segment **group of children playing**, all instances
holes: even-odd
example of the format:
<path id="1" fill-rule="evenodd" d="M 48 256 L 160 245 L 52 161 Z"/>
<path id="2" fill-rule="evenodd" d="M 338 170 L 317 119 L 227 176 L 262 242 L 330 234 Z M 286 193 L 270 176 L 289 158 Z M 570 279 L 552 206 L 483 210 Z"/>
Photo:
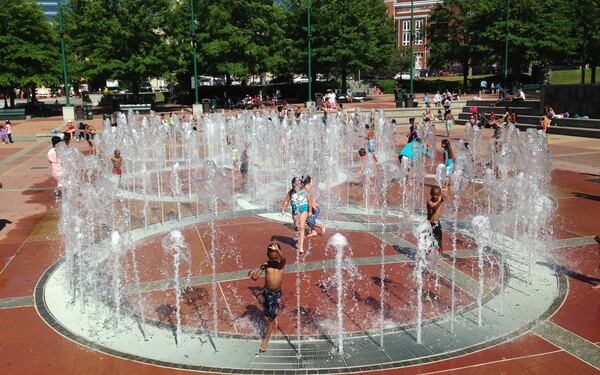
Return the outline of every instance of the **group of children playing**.
<path id="1" fill-rule="evenodd" d="M 265 333 L 258 352 L 262 353 L 267 351 L 268 343 L 274 329 L 277 324 L 277 318 L 281 302 L 282 293 L 281 289 L 286 259 L 278 243 L 271 241 L 267 247 L 267 261 L 254 271 L 248 272 L 248 276 L 256 282 L 264 272 L 265 277 L 264 284 L 261 294 L 264 314 L 267 322 Z M 320 210 L 317 202 L 310 194 L 312 186 L 311 178 L 308 176 L 303 178 L 293 177 L 292 182 L 292 188 L 285 197 L 282 209 L 282 216 L 287 205 L 291 205 L 296 230 L 300 232 L 299 253 L 303 253 L 304 228 L 307 223 L 311 231 L 309 235 L 316 235 L 315 227 L 320 227 L 325 234 L 325 226 L 316 223 Z M 427 201 L 427 219 L 431 225 L 434 245 L 440 255 L 442 252 L 442 229 L 440 220 L 444 198 L 440 186 L 432 186 L 430 193 L 430 197 Z"/>

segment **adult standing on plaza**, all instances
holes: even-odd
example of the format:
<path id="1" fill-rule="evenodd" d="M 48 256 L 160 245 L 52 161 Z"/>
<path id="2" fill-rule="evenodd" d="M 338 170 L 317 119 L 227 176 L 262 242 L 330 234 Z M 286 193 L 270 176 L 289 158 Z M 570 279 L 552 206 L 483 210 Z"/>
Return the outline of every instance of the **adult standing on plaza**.
<path id="1" fill-rule="evenodd" d="M 48 151 L 47 156 L 48 160 L 51 165 L 51 172 L 56 184 L 55 189 L 55 193 L 58 198 L 61 194 L 59 187 L 59 180 L 62 175 L 62 169 L 61 165 L 60 160 L 56 151 L 56 145 L 63 141 L 59 136 L 54 136 L 51 138 L 52 148 Z"/>
<path id="2" fill-rule="evenodd" d="M 6 120 L 5 123 L 6 133 L 9 143 L 14 143 L 12 137 L 12 125 L 10 121 L 11 120 Z"/>
<path id="3" fill-rule="evenodd" d="M 6 127 L 4 124 L 0 124 L 0 142 L 3 142 L 8 144 L 8 140 L 6 132 Z"/>

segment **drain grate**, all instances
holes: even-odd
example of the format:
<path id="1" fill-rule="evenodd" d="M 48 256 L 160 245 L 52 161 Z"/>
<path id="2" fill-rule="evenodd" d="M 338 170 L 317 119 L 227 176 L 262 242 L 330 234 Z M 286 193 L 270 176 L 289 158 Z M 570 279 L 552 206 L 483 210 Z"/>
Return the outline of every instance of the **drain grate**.
<path id="1" fill-rule="evenodd" d="M 38 166 L 40 167 L 31 167 L 32 170 L 39 169 L 45 169 L 49 168 L 46 166 L 42 166 L 44 167 Z"/>

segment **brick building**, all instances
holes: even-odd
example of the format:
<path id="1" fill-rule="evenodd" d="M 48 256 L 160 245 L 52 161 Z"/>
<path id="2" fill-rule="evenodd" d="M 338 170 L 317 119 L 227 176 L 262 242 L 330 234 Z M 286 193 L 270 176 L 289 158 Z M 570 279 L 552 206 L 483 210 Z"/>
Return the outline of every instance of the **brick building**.
<path id="1" fill-rule="evenodd" d="M 384 0 L 388 9 L 388 14 L 394 17 L 396 34 L 396 44 L 397 48 L 410 48 L 410 35 L 411 29 L 415 31 L 414 41 L 415 69 L 428 69 L 428 59 L 429 49 L 427 45 L 425 30 L 427 26 L 430 13 L 433 9 L 442 0 L 413 0 L 414 9 L 413 26 L 410 21 L 411 11 L 411 0 Z"/>

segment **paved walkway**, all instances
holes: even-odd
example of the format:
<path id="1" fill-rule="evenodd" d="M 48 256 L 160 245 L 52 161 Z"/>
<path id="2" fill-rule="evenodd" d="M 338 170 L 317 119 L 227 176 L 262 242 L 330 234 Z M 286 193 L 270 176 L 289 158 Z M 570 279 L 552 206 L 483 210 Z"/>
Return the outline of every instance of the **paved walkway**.
<path id="1" fill-rule="evenodd" d="M 185 372 L 136 362 L 89 350 L 65 338 L 46 325 L 32 304 L 35 286 L 41 276 L 61 255 L 61 242 L 56 233 L 58 214 L 54 205 L 50 173 L 45 155 L 49 146 L 46 139 L 35 141 L 35 135 L 60 126 L 61 120 L 49 119 L 14 123 L 14 134 L 25 139 L 10 145 L 0 145 L 0 181 L 4 186 L 0 193 L 0 311 L 0 372 L 10 374 L 54 373 L 67 374 L 176 374 Z M 565 300 L 556 313 L 529 331 L 511 340 L 477 352 L 425 364 L 418 364 L 399 370 L 382 370 L 378 373 L 403 374 L 459 373 L 464 374 L 498 373 L 519 374 L 586 374 L 599 373 L 600 315 L 600 290 L 591 290 L 591 286 L 600 283 L 597 245 L 591 240 L 598 232 L 600 217 L 600 141 L 574 137 L 551 135 L 549 139 L 554 165 L 551 190 L 559 206 L 553 225 L 555 240 L 549 249 L 556 260 L 554 272 L 565 276 L 568 282 Z"/>

